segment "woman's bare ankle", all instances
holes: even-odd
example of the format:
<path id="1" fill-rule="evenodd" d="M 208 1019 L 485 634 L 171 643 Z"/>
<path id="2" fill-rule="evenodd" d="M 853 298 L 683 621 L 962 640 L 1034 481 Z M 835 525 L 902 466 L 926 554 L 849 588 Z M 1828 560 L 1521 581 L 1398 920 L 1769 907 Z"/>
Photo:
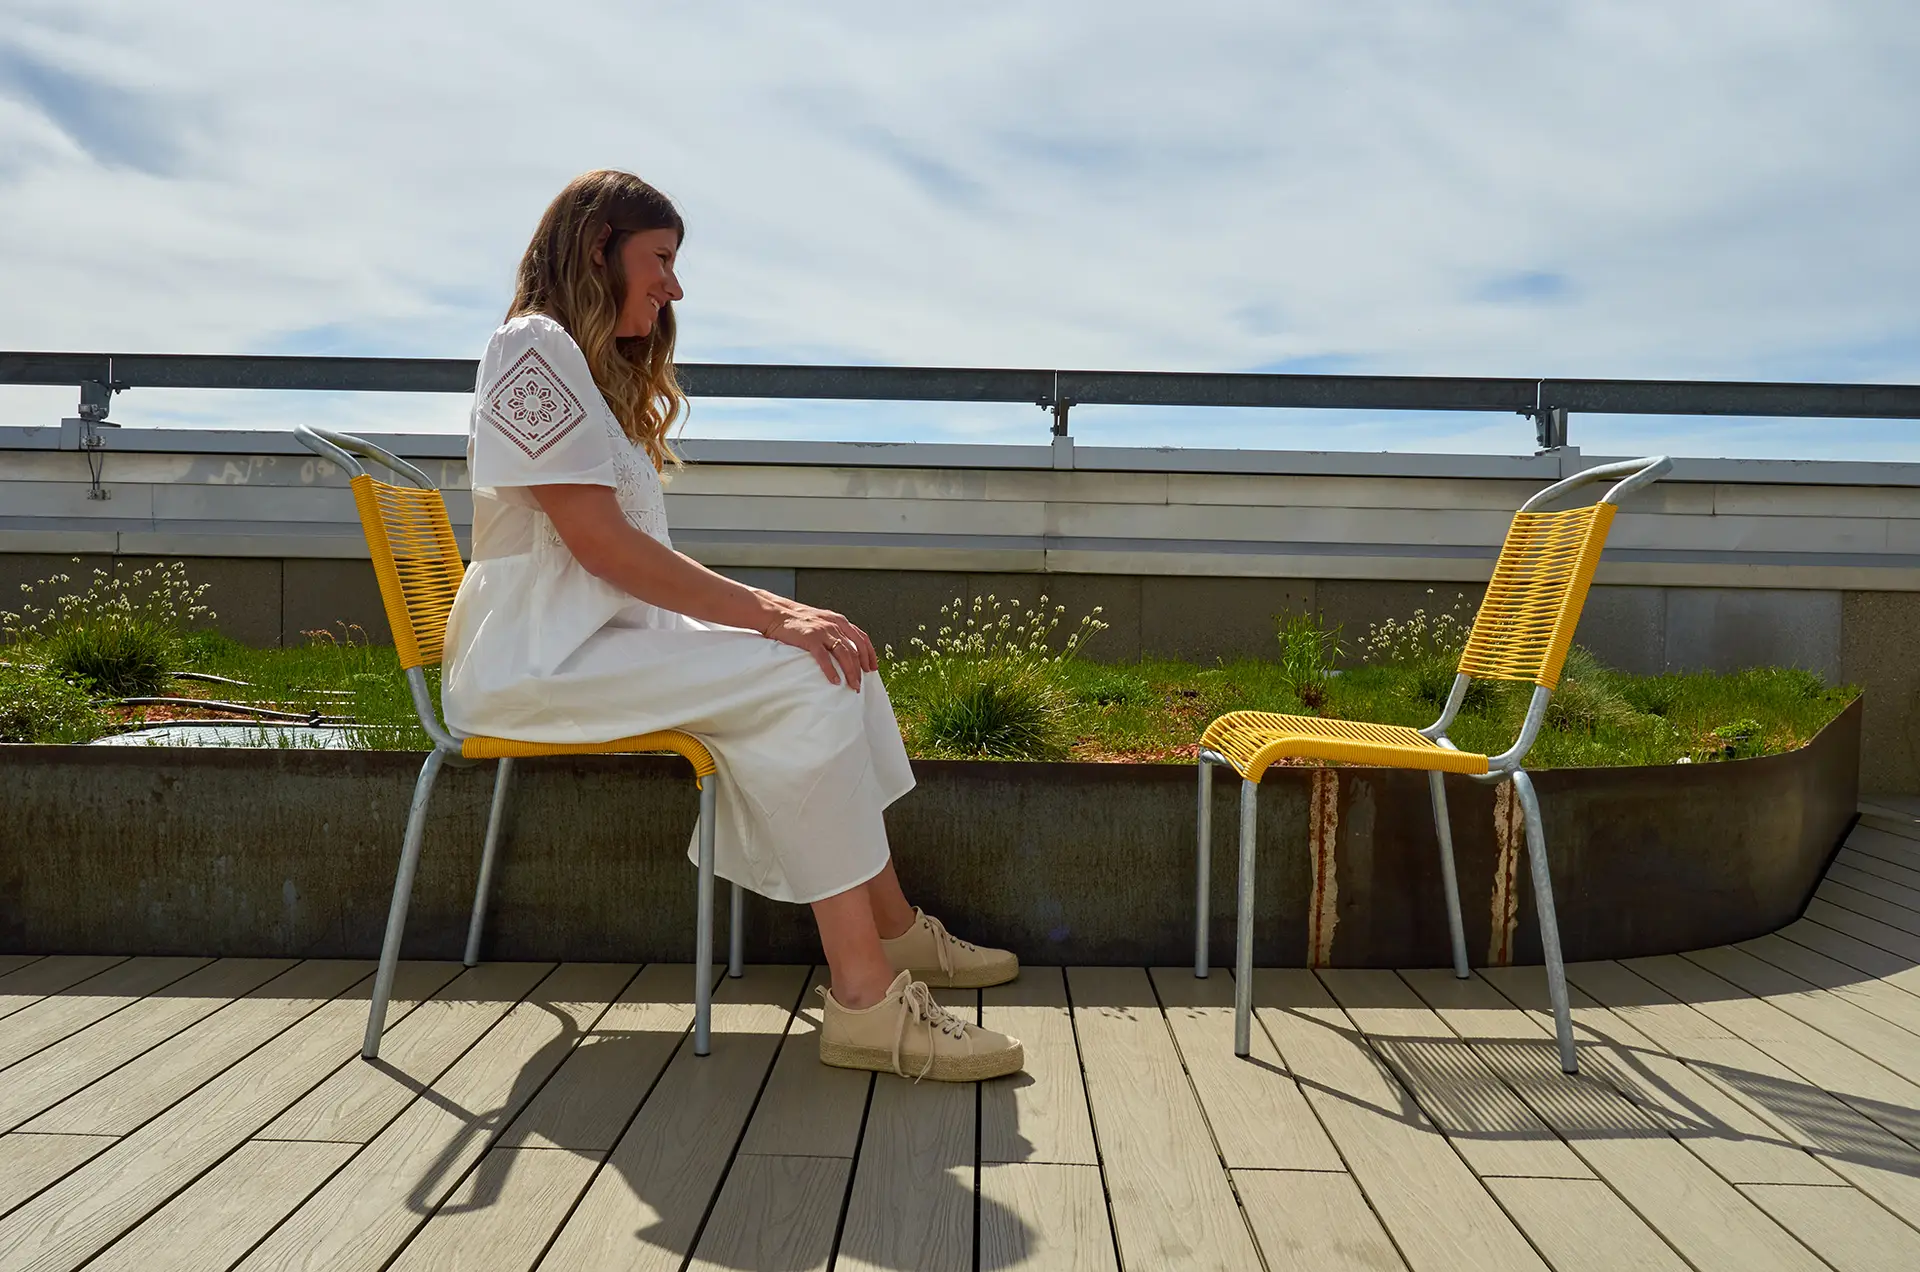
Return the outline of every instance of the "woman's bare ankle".
<path id="1" fill-rule="evenodd" d="M 891 986 L 891 979 L 881 980 L 871 977 L 861 977 L 835 981 L 831 990 L 835 1000 L 841 1007 L 851 1010 L 863 1010 L 879 1003 L 885 998 Z"/>

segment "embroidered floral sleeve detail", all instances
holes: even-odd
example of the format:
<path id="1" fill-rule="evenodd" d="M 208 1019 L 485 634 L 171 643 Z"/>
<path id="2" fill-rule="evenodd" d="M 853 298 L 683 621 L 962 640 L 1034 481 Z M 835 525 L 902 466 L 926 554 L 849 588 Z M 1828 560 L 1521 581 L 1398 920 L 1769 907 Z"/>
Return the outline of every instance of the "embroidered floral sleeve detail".
<path id="1" fill-rule="evenodd" d="M 588 417 L 586 408 L 537 349 L 528 349 L 496 383 L 486 397 L 484 413 L 489 421 L 530 458 L 537 458 Z"/>
<path id="2" fill-rule="evenodd" d="M 664 502 L 664 492 L 654 465 L 610 418 L 609 426 L 612 431 L 616 496 L 628 523 L 670 548 L 671 542 Z"/>
<path id="3" fill-rule="evenodd" d="M 608 411 L 604 417 L 612 448 L 616 499 L 628 524 L 668 547 L 672 546 L 664 502 L 664 490 L 652 462 L 628 439 Z M 559 545 L 562 541 L 551 520 L 542 516 L 540 532 L 551 545 Z"/>

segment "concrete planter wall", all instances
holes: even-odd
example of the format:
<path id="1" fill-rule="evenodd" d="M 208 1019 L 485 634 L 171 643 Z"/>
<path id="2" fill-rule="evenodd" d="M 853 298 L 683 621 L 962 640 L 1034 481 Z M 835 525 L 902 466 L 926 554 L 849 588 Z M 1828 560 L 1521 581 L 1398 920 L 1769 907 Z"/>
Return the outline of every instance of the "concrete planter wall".
<path id="1" fill-rule="evenodd" d="M 376 953 L 418 755 L 414 754 L 13 746 L 0 748 L 0 952 L 89 952 L 370 957 Z M 1034 962 L 1177 964 L 1191 960 L 1195 774 L 1189 766 L 919 762 L 919 787 L 889 811 L 889 829 L 910 894 L 969 936 L 1010 946 Z M 1808 747 L 1785 756 L 1707 765 L 1546 771 L 1538 776 L 1567 957 L 1574 960 L 1656 954 L 1747 938 L 1795 918 L 1850 821 L 1857 798 L 1861 707 L 1856 701 Z M 691 953 L 694 872 L 684 858 L 696 795 L 679 761 L 649 756 L 528 761 L 518 782 L 490 922 L 490 958 L 687 960 Z M 1448 961 L 1437 856 L 1424 776 L 1376 769 L 1275 769 L 1260 788 L 1258 960 L 1273 965 L 1418 966 Z M 1448 779 L 1469 946 L 1475 963 L 1537 962 L 1540 954 L 1519 818 L 1509 790 Z M 443 776 L 415 892 L 406 955 L 458 958 L 490 790 L 490 766 Z M 1230 957 L 1238 784 L 1216 780 L 1213 956 Z M 754 899 L 748 912 L 750 958 L 801 962 L 819 955 L 807 914 Z"/>

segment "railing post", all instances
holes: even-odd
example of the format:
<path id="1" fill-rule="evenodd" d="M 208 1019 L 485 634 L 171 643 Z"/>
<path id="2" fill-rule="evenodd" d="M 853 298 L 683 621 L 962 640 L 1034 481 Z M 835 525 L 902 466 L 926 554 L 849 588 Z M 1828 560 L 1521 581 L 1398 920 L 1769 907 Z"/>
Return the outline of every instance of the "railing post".
<path id="1" fill-rule="evenodd" d="M 1552 451 L 1566 447 L 1569 442 L 1568 413 L 1565 407 L 1548 407 L 1543 405 L 1534 414 L 1540 451 Z"/>
<path id="2" fill-rule="evenodd" d="M 91 500 L 108 500 L 112 493 L 102 485 L 105 439 L 99 431 L 101 427 L 119 427 L 108 418 L 113 393 L 128 386 L 114 380 L 112 361 L 110 357 L 107 361 L 107 375 L 101 380 L 83 380 L 80 385 L 80 399 L 76 409 L 80 427 L 79 445 L 85 455 L 90 475 L 90 486 L 86 497 Z"/>
<path id="3" fill-rule="evenodd" d="M 1062 395 L 1059 374 L 1056 370 L 1052 375 L 1052 393 L 1037 403 L 1044 409 L 1049 410 L 1052 416 L 1051 439 L 1053 468 L 1071 470 L 1074 466 L 1072 437 L 1069 432 L 1069 413 L 1073 403 Z"/>

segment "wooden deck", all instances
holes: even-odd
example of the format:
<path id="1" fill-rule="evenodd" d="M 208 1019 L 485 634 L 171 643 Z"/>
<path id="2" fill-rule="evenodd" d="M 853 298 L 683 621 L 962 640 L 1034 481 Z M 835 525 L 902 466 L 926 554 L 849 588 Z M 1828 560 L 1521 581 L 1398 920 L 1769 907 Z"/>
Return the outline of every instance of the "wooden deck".
<path id="1" fill-rule="evenodd" d="M 404 964 L 381 1063 L 356 1059 L 371 968 L 359 962 L 0 956 L 0 1269 L 683 1269 L 1523 1269 L 1920 1269 L 1920 801 L 1871 802 L 1804 918 L 1778 934 L 1694 954 L 1573 967 L 1584 1074 L 1558 1072 L 1539 969 L 1493 969 L 1463 983 L 1440 971 L 1263 971 L 1253 1059 L 1231 1056 L 1231 980 L 1178 969 L 1030 968 L 1015 985 L 948 1000 L 1028 1041 L 1028 1075 L 963 1087 L 827 1070 L 814 1059 L 818 971 L 764 966 L 720 988 L 711 1057 L 691 1055 L 686 967 Z"/>

